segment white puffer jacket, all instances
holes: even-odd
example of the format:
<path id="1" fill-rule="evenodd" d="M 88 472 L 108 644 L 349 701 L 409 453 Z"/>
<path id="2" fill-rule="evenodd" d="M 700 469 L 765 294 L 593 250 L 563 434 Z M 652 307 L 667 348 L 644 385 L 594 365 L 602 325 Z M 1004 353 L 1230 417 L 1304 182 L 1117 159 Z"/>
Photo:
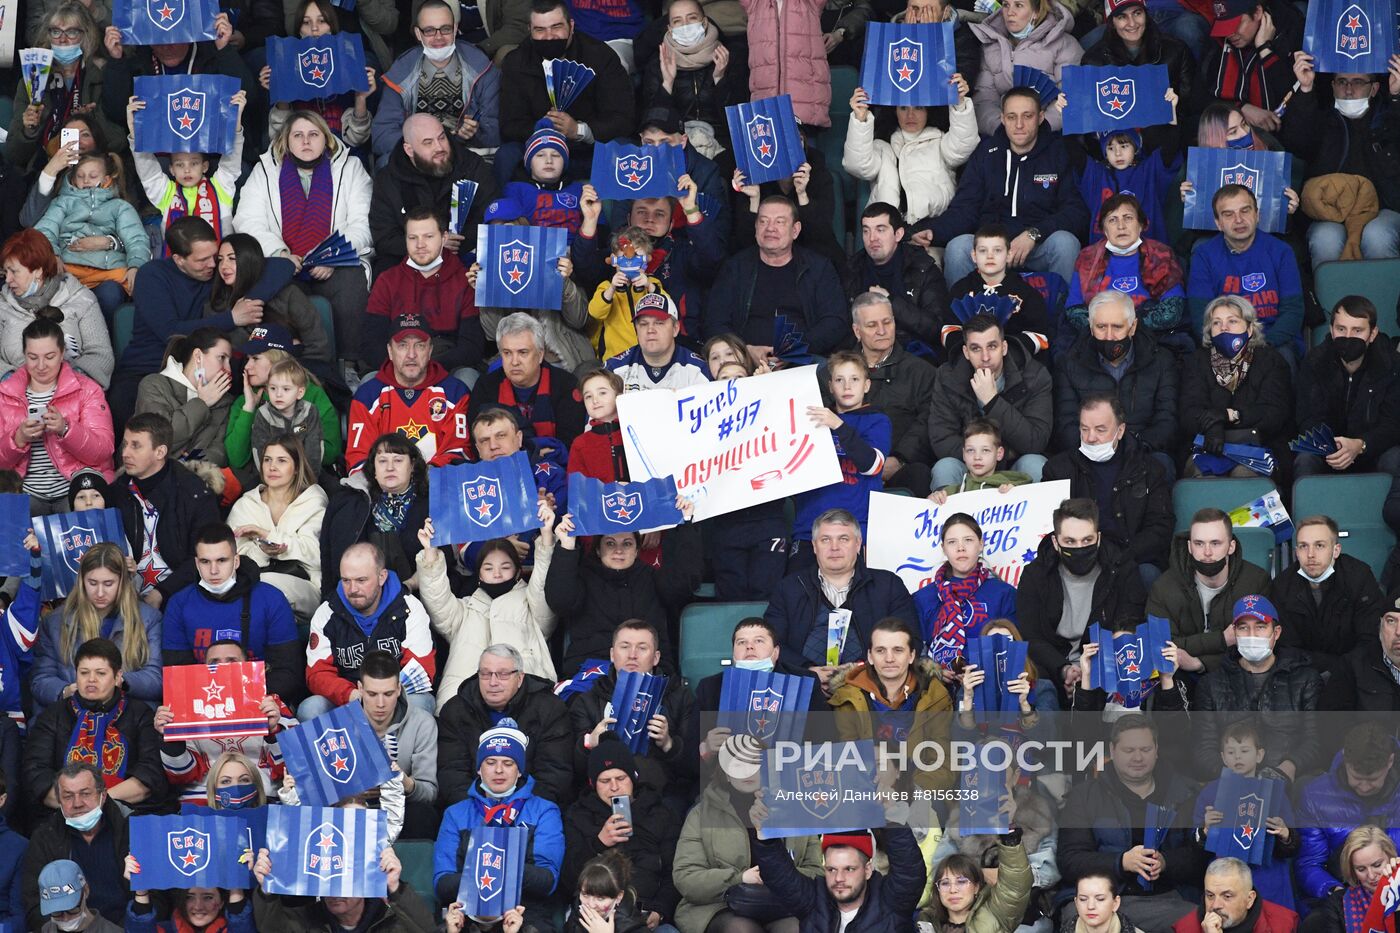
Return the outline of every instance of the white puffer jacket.
<path id="1" fill-rule="evenodd" d="M 871 199 L 899 206 L 901 188 L 904 194 L 906 222 L 911 223 L 941 215 L 955 193 L 956 169 L 964 164 L 979 144 L 977 123 L 971 100 L 966 99 L 949 110 L 950 126 L 947 132 L 929 126 L 914 136 L 897 129 L 888 141 L 874 139 L 874 115 L 863 121 L 849 119 L 841 166 L 851 175 L 871 183 Z"/>

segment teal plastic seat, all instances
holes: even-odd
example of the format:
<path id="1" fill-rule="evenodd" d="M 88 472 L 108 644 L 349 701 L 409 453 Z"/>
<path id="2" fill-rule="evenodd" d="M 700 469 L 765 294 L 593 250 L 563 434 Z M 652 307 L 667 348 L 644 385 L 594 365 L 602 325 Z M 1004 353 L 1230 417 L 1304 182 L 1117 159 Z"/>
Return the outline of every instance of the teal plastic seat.
<path id="1" fill-rule="evenodd" d="M 1400 258 L 1375 260 L 1335 261 L 1321 264 L 1314 270 L 1315 292 L 1324 312 L 1329 315 L 1338 300 L 1348 295 L 1358 294 L 1367 297 L 1376 307 L 1381 331 L 1392 337 L 1400 336 L 1400 326 L 1396 317 L 1397 300 L 1400 300 Z M 1326 331 L 1326 327 L 1318 329 L 1324 332 L 1314 340 L 1314 345 L 1320 342 Z"/>
<path id="2" fill-rule="evenodd" d="M 409 840 L 399 839 L 392 848 L 402 864 L 401 878 L 409 884 L 428 904 L 436 915 L 438 908 L 435 896 L 433 878 L 433 850 L 434 842 L 430 840 Z"/>
<path id="3" fill-rule="evenodd" d="M 1176 482 L 1173 488 L 1173 507 L 1176 532 L 1183 532 L 1189 529 L 1192 516 L 1201 508 L 1219 508 L 1227 513 L 1276 489 L 1276 485 L 1272 479 L 1262 477 L 1256 478 L 1211 477 L 1183 479 Z"/>
<path id="4" fill-rule="evenodd" d="M 1386 473 L 1317 475 L 1298 478 L 1293 487 L 1293 516 L 1295 521 L 1312 515 L 1323 514 L 1330 516 L 1339 526 L 1343 552 L 1368 564 L 1379 578 L 1389 554 L 1396 544 L 1396 535 L 1382 519 L 1381 508 L 1391 484 L 1391 477 Z"/>
<path id="5" fill-rule="evenodd" d="M 734 626 L 742 619 L 752 616 L 762 616 L 767 607 L 767 602 L 734 602 L 730 603 L 692 603 L 683 610 L 680 621 L 680 666 L 682 675 L 692 686 L 704 677 L 723 671 L 723 661 L 731 657 Z"/>
<path id="6" fill-rule="evenodd" d="M 119 363 L 131 339 L 134 326 L 134 319 L 135 313 L 134 304 L 126 303 L 119 306 L 115 311 L 113 317 L 113 346 L 115 358 Z"/>

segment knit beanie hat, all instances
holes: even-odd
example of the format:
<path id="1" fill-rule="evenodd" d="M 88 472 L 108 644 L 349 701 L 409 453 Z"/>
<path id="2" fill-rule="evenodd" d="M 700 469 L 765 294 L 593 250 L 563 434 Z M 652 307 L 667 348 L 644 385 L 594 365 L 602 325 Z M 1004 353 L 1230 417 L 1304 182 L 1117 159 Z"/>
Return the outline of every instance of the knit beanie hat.
<path id="1" fill-rule="evenodd" d="M 513 760 L 523 775 L 526 769 L 525 762 L 528 739 L 520 729 L 514 719 L 508 717 L 502 719 L 495 727 L 482 733 L 479 740 L 476 764 L 478 771 L 488 757 L 507 757 Z"/>
<path id="2" fill-rule="evenodd" d="M 524 167 L 529 171 L 534 155 L 543 149 L 553 148 L 559 152 L 567 169 L 570 156 L 566 138 L 553 125 L 547 118 L 541 118 L 536 125 L 536 129 L 527 141 L 524 156 Z"/>
<path id="3" fill-rule="evenodd" d="M 70 489 L 67 497 L 71 511 L 74 507 L 74 503 L 77 493 L 86 490 L 94 490 L 100 493 L 103 497 L 105 504 L 109 507 L 114 505 L 113 497 L 110 486 L 100 472 L 92 469 L 83 469 L 75 473 L 70 483 Z"/>
<path id="4" fill-rule="evenodd" d="M 615 769 L 621 770 L 635 779 L 637 775 L 635 759 L 629 748 L 612 732 L 604 732 L 598 743 L 590 752 L 588 760 L 588 778 L 590 787 L 595 785 L 598 778 L 604 772 Z"/>

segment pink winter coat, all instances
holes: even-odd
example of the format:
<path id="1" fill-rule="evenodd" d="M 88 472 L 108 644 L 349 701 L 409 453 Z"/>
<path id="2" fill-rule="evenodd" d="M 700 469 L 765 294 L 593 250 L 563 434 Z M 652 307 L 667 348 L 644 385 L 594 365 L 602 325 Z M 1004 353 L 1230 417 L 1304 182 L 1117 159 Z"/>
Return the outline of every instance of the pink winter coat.
<path id="1" fill-rule="evenodd" d="M 68 363 L 63 362 L 52 403 L 70 425 L 66 438 L 47 433 L 45 441 L 50 458 L 63 476 L 70 479 L 80 469 L 88 468 L 100 471 L 109 482 L 113 479 L 114 432 L 111 414 L 102 388 L 91 379 L 75 371 Z M 0 469 L 16 470 L 23 477 L 29 465 L 29 447 L 17 447 L 14 440 L 17 429 L 26 418 L 28 407 L 26 392 L 29 376 L 25 368 L 21 367 L 0 384 Z"/>
<path id="2" fill-rule="evenodd" d="M 777 0 L 741 0 L 748 18 L 747 32 L 749 45 L 750 90 L 753 100 L 785 94 L 791 95 L 795 116 L 800 123 L 818 127 L 830 127 L 831 80 L 820 23 L 825 0 L 783 0 L 781 12 Z"/>
<path id="3" fill-rule="evenodd" d="M 1001 96 L 1012 87 L 1014 66 L 1023 65 L 1039 69 L 1060 83 L 1062 66 L 1079 64 L 1084 50 L 1072 34 L 1074 15 L 1060 3 L 1052 3 L 1049 12 L 1026 39 L 1013 44 L 1000 9 L 981 23 L 970 24 L 969 28 L 982 44 L 982 65 L 972 94 L 980 134 L 991 136 L 1001 124 Z M 1059 109 L 1052 107 L 1045 111 L 1045 119 L 1055 131 L 1061 129 L 1062 117 Z"/>

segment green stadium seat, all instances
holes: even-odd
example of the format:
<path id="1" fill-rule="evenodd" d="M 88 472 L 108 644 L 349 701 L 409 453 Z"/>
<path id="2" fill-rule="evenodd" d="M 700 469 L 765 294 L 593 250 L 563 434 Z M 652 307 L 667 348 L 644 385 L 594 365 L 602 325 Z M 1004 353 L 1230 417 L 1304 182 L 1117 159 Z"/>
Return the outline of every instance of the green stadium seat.
<path id="1" fill-rule="evenodd" d="M 1400 259 L 1341 261 L 1323 263 L 1314 271 L 1315 291 L 1323 310 L 1328 314 L 1339 299 L 1347 295 L 1360 294 L 1370 299 L 1377 308 L 1381 330 L 1392 337 L 1400 336 L 1400 325 L 1397 321 L 1397 302 L 1400 298 Z M 1313 344 L 1321 343 L 1321 337 L 1317 336 Z"/>
<path id="2" fill-rule="evenodd" d="M 1293 517 L 1295 521 L 1316 514 L 1327 514 L 1337 523 L 1341 531 L 1343 552 L 1368 564 L 1379 578 L 1389 554 L 1396 544 L 1396 536 L 1381 518 L 1381 506 L 1390 488 L 1391 477 L 1386 473 L 1319 475 L 1298 478 L 1293 487 Z"/>
<path id="3" fill-rule="evenodd" d="M 1236 527 L 1234 531 L 1241 552 L 1246 560 L 1267 571 L 1272 578 L 1282 569 L 1279 565 L 1277 545 L 1274 533 L 1271 528 L 1253 527 Z"/>
<path id="4" fill-rule="evenodd" d="M 433 880 L 433 852 L 434 840 L 405 840 L 401 839 L 394 844 L 393 848 L 401 863 L 401 878 L 405 881 L 425 900 L 436 916 L 439 907 L 436 903 Z"/>
<path id="5" fill-rule="evenodd" d="M 120 362 L 125 350 L 131 339 L 133 330 L 135 313 L 134 304 L 126 303 L 121 305 L 115 310 L 113 318 L 113 346 L 115 359 Z"/>
<path id="6" fill-rule="evenodd" d="M 1191 517 L 1202 508 L 1217 508 L 1229 512 L 1260 497 L 1276 488 L 1274 481 L 1267 478 L 1247 478 L 1214 477 L 1185 479 L 1176 482 L 1173 489 L 1173 503 L 1176 532 L 1182 532 L 1189 529 Z"/>
<path id="7" fill-rule="evenodd" d="M 682 675 L 692 686 L 705 676 L 721 672 L 724 660 L 731 657 L 733 629 L 739 620 L 751 616 L 762 616 L 767 607 L 767 602 L 736 602 L 732 603 L 692 603 L 683 610 L 680 621 L 680 666 Z"/>
<path id="8" fill-rule="evenodd" d="M 310 301 L 320 315 L 323 326 L 332 348 L 336 347 L 335 338 L 335 331 L 332 310 L 329 300 L 321 296 L 311 296 Z"/>

